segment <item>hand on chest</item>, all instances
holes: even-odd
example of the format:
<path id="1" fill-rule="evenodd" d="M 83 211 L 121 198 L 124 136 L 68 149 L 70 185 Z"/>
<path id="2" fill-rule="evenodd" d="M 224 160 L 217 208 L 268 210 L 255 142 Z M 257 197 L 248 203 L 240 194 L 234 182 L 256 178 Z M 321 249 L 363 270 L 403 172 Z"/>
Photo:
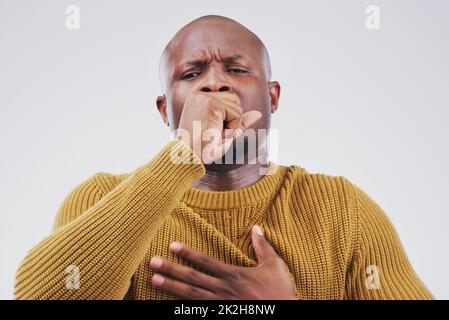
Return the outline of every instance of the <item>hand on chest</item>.
<path id="1" fill-rule="evenodd" d="M 304 295 L 297 289 L 296 294 L 297 298 L 312 296 L 321 296 L 324 291 L 320 289 L 330 285 L 329 278 L 330 269 L 327 259 L 319 252 L 326 252 L 319 248 L 324 245 L 319 241 L 309 242 L 303 240 L 299 234 L 295 236 L 295 232 L 288 223 L 283 225 L 270 225 L 268 221 L 260 221 L 270 212 L 248 212 L 246 221 L 239 221 L 239 216 L 233 216 L 232 212 L 218 213 L 223 216 L 213 216 L 202 213 L 198 214 L 190 210 L 178 208 L 159 230 L 151 243 L 145 258 L 136 273 L 133 280 L 136 292 L 141 295 L 140 299 L 173 299 L 177 296 L 151 285 L 155 270 L 150 265 L 151 259 L 156 256 L 161 258 L 165 261 L 184 266 L 212 276 L 211 273 L 194 263 L 175 254 L 169 250 L 170 244 L 175 241 L 182 243 L 191 248 L 229 265 L 250 268 L 258 266 L 258 260 L 254 249 L 251 231 L 254 224 L 260 224 L 266 233 L 265 236 L 270 246 L 283 263 L 286 270 L 285 275 L 291 279 L 296 288 L 302 288 Z M 276 276 L 272 273 L 267 276 L 272 278 Z M 283 278 L 277 274 L 276 278 Z M 305 245 L 312 248 L 304 248 Z"/>

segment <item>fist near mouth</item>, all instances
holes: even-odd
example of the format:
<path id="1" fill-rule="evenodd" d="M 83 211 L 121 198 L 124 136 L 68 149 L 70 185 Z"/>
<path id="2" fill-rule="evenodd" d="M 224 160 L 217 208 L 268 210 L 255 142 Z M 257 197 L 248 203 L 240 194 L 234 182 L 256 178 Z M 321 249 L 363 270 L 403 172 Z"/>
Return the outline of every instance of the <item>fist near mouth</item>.
<path id="1" fill-rule="evenodd" d="M 232 145 L 233 140 L 239 137 L 247 129 L 262 117 L 261 112 L 255 110 L 243 112 L 240 99 L 236 94 L 228 92 L 211 92 L 195 91 L 186 99 L 181 116 L 176 135 L 176 138 L 181 140 L 188 144 L 204 164 L 209 164 L 222 157 Z"/>

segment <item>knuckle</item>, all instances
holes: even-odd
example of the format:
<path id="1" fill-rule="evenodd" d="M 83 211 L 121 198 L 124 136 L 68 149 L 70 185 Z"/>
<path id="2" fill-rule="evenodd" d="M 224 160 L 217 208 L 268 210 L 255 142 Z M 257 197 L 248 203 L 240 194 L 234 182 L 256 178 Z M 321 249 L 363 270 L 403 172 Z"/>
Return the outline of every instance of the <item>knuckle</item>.
<path id="1" fill-rule="evenodd" d="M 241 281 L 242 277 L 241 271 L 233 268 L 230 268 L 226 273 L 225 278 L 235 283 L 237 283 Z"/>
<path id="2" fill-rule="evenodd" d="M 207 109 L 209 113 L 214 113 L 218 111 L 219 113 L 221 110 L 221 109 L 219 105 L 217 104 L 207 104 Z"/>
<path id="3" fill-rule="evenodd" d="M 216 283 L 214 293 L 220 297 L 222 298 L 231 299 L 237 296 L 237 291 L 238 287 L 234 285 L 234 284 L 227 281 L 220 280 L 220 281 Z"/>
<path id="4" fill-rule="evenodd" d="M 207 256 L 201 256 L 200 258 L 200 262 L 203 266 L 207 266 L 211 264 L 211 259 Z"/>
<path id="5" fill-rule="evenodd" d="M 221 296 L 227 299 L 230 299 L 236 296 L 236 292 L 235 291 L 232 287 L 227 286 L 223 286 L 219 288 L 219 292 L 220 296 Z"/>
<path id="6" fill-rule="evenodd" d="M 213 118 L 222 117 L 223 114 L 222 111 L 219 106 L 214 105 L 207 107 L 207 113 L 209 117 Z"/>
<path id="7" fill-rule="evenodd" d="M 192 270 L 187 273 L 187 281 L 192 282 L 196 281 L 198 279 L 198 275 L 197 271 L 193 270 Z"/>
<path id="8" fill-rule="evenodd" d="M 187 290 L 187 296 L 193 298 L 197 298 L 199 295 L 199 289 L 193 286 L 189 286 Z"/>

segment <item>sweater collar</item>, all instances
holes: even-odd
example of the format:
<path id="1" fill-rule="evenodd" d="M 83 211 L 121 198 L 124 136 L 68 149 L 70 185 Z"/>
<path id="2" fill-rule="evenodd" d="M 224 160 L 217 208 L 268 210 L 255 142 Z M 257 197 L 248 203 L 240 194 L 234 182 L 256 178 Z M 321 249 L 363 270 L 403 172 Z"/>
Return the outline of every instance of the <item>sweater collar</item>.
<path id="1" fill-rule="evenodd" d="M 186 191 L 181 201 L 190 207 L 206 209 L 230 209 L 250 205 L 266 199 L 272 195 L 276 194 L 282 184 L 282 181 L 288 168 L 282 166 L 270 161 L 270 165 L 266 174 L 256 182 L 244 188 L 226 191 L 211 191 L 192 187 Z"/>

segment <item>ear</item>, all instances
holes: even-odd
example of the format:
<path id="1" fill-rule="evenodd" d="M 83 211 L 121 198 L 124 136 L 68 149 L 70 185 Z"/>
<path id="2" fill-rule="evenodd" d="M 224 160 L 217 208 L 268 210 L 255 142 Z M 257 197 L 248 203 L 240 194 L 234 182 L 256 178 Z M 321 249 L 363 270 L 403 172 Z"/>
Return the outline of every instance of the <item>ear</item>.
<path id="1" fill-rule="evenodd" d="M 160 114 L 164 122 L 168 125 L 168 119 L 166 107 L 167 106 L 166 99 L 165 95 L 161 96 L 158 96 L 156 102 L 157 107 Z"/>
<path id="2" fill-rule="evenodd" d="M 271 113 L 273 113 L 277 110 L 279 102 L 281 88 L 279 82 L 275 81 L 270 81 L 269 83 L 268 81 L 268 86 L 269 94 L 271 98 Z"/>

